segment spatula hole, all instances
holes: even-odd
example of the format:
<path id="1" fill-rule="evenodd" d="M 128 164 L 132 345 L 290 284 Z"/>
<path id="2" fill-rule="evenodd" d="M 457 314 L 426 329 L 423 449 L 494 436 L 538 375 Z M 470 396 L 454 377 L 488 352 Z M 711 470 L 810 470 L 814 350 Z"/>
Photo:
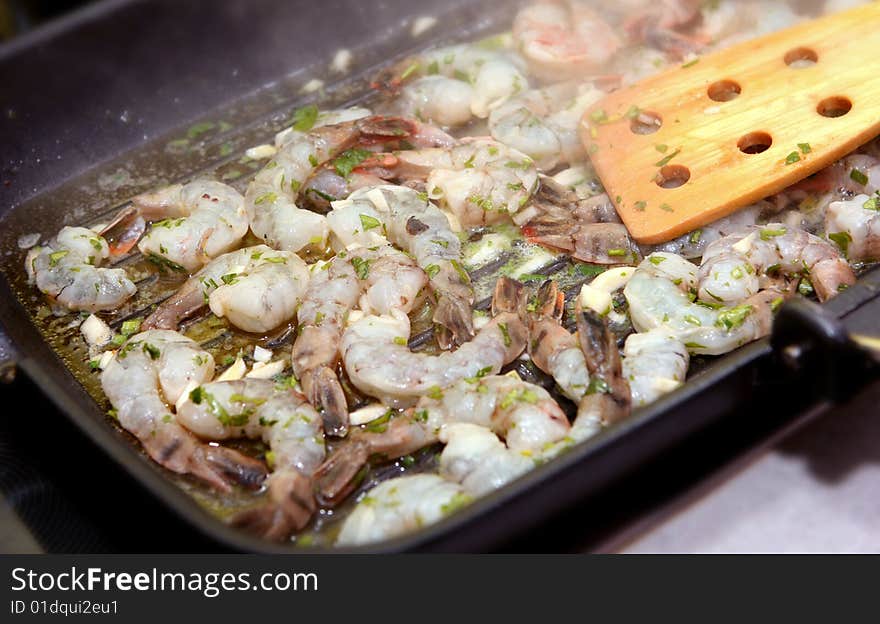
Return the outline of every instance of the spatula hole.
<path id="1" fill-rule="evenodd" d="M 662 127 L 662 118 L 656 113 L 647 111 L 643 111 L 631 120 L 631 131 L 636 134 L 646 135 L 655 133 Z"/>
<path id="2" fill-rule="evenodd" d="M 741 93 L 741 86 L 737 83 L 731 80 L 721 80 L 710 85 L 707 92 L 710 99 L 717 102 L 727 102 L 736 99 Z"/>
<path id="3" fill-rule="evenodd" d="M 841 117 L 847 114 L 852 108 L 852 103 L 848 98 L 840 96 L 834 96 L 822 100 L 817 107 L 817 112 L 824 117 L 832 118 Z"/>
<path id="4" fill-rule="evenodd" d="M 809 48 L 802 47 L 798 47 L 787 52 L 784 57 L 785 64 L 794 69 L 799 69 L 809 67 L 818 63 L 818 56 L 815 51 Z"/>
<path id="5" fill-rule="evenodd" d="M 752 132 L 740 138 L 737 144 L 740 151 L 746 154 L 758 154 L 763 152 L 770 148 L 772 144 L 772 138 L 767 132 Z"/>
<path id="6" fill-rule="evenodd" d="M 690 172 L 687 167 L 680 165 L 666 165 L 659 170 L 655 180 L 657 185 L 665 189 L 674 189 L 683 186 L 690 178 Z"/>

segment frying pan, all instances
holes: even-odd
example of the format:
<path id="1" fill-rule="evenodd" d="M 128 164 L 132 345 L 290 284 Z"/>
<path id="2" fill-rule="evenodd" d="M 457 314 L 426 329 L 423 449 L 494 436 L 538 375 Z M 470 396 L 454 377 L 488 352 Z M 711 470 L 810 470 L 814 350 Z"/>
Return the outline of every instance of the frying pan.
<path id="1" fill-rule="evenodd" d="M 22 236 L 35 233 L 47 238 L 63 226 L 98 221 L 138 192 L 237 162 L 245 148 L 269 140 L 296 107 L 308 102 L 357 102 L 364 79 L 389 60 L 432 44 L 482 36 L 507 27 L 516 3 L 499 0 L 451 0 L 440 6 L 426 0 L 340 1 L 323 3 L 251 1 L 104 0 L 0 48 L 0 119 L 2 154 L 0 165 L 0 355 L 13 361 L 105 452 L 168 507 L 225 548 L 254 552 L 293 552 L 293 545 L 267 542 L 226 526 L 181 490 L 111 423 L 37 327 L 32 316 L 39 294 L 24 286 Z M 484 550 L 538 525 L 545 519 L 598 492 L 707 427 L 733 416 L 758 430 L 767 425 L 764 412 L 737 413 L 736 406 L 786 397 L 787 412 L 776 415 L 781 421 L 816 404 L 844 398 L 876 376 L 875 361 L 846 338 L 849 331 L 878 334 L 880 271 L 869 271 L 853 287 L 822 307 L 798 303 L 782 308 L 772 336 L 710 363 L 681 388 L 611 429 L 439 523 L 403 537 L 358 549 L 361 553 L 412 550 Z M 353 51 L 352 73 L 342 76 L 328 70 L 328 62 L 341 46 Z M 437 17 L 435 26 L 417 39 L 409 34 L 414 20 L 423 14 Z M 312 78 L 322 79 L 328 96 L 301 91 Z"/>

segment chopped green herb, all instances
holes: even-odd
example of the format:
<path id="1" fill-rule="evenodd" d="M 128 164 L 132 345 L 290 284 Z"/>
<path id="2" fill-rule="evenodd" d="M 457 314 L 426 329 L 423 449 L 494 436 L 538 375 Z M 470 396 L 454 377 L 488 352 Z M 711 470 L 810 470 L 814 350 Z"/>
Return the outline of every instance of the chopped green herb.
<path id="1" fill-rule="evenodd" d="M 683 68 L 689 68 L 695 65 L 699 62 L 700 58 L 694 58 L 694 59 L 686 63 L 681 66 Z"/>
<path id="2" fill-rule="evenodd" d="M 61 250 L 51 253 L 49 256 L 50 264 L 49 262 L 50 267 L 56 266 L 60 260 L 69 254 L 69 250 Z"/>
<path id="3" fill-rule="evenodd" d="M 444 395 L 442 389 L 438 386 L 432 386 L 429 390 L 426 395 L 430 398 L 436 400 L 442 400 Z"/>
<path id="4" fill-rule="evenodd" d="M 848 250 L 848 246 L 853 240 L 851 236 L 848 232 L 842 231 L 844 232 L 830 233 L 826 236 L 831 240 L 836 243 L 839 248 L 840 248 L 844 255 L 847 255 Z"/>
<path id="5" fill-rule="evenodd" d="M 151 360 L 157 360 L 161 355 L 160 349 L 153 345 L 148 343 L 143 343 L 143 352 L 149 356 Z"/>
<path id="6" fill-rule="evenodd" d="M 808 143 L 798 143 L 798 147 L 800 150 L 802 154 L 808 154 L 812 152 L 811 145 Z"/>
<path id="7" fill-rule="evenodd" d="M 394 338 L 393 342 L 398 345 L 402 346 L 406 346 L 408 343 L 407 339 L 404 337 L 399 336 Z"/>
<path id="8" fill-rule="evenodd" d="M 857 183 L 864 186 L 868 183 L 868 178 L 866 174 L 854 168 L 850 173 L 850 178 Z"/>
<path id="9" fill-rule="evenodd" d="M 434 264 L 430 264 L 424 269 L 427 276 L 430 280 L 434 277 L 439 273 L 440 269 L 439 265 Z"/>
<path id="10" fill-rule="evenodd" d="M 352 257 L 351 261 L 357 275 L 359 279 L 364 280 L 368 277 L 371 261 L 367 260 L 357 257 Z"/>
<path id="11" fill-rule="evenodd" d="M 170 269 L 174 271 L 183 273 L 187 272 L 184 267 L 162 256 L 161 256 L 152 253 L 147 255 L 147 259 L 151 262 L 161 267 Z"/>
<path id="12" fill-rule="evenodd" d="M 786 165 L 791 165 L 800 161 L 801 157 L 797 150 L 787 155 L 784 161 Z"/>
<path id="13" fill-rule="evenodd" d="M 349 178 L 353 170 L 370 157 L 372 156 L 372 153 L 366 150 L 358 148 L 353 148 L 344 152 L 334 160 L 334 167 L 337 172 L 346 179 Z"/>
<path id="14" fill-rule="evenodd" d="M 697 326 L 701 326 L 703 324 L 702 323 L 699 318 L 693 315 L 688 314 L 683 317 L 685 321 L 686 322 L 693 325 Z"/>
<path id="15" fill-rule="evenodd" d="M 814 288 L 811 282 L 808 278 L 802 278 L 799 283 L 798 288 L 798 293 L 804 296 L 811 296 L 814 292 Z"/>
<path id="16" fill-rule="evenodd" d="M 137 333 L 140 328 L 141 324 L 141 319 L 139 318 L 124 321 L 120 329 L 120 331 L 123 335 L 127 337 L 136 333 Z"/>
<path id="17" fill-rule="evenodd" d="M 676 150 L 659 161 L 655 163 L 655 167 L 663 167 L 669 164 L 675 157 L 681 153 L 681 149 L 676 149 Z"/>
<path id="18" fill-rule="evenodd" d="M 410 76 L 419 70 L 420 66 L 419 62 L 413 62 L 404 70 L 400 76 L 400 80 L 405 80 Z"/>
<path id="19" fill-rule="evenodd" d="M 258 398 L 250 397 L 238 393 L 234 393 L 229 396 L 229 401 L 251 404 L 257 406 L 264 404 L 266 401 L 266 399 L 257 397 Z"/>
<path id="20" fill-rule="evenodd" d="M 254 200 L 254 204 L 259 205 L 265 203 L 274 203 L 278 197 L 276 193 L 272 192 L 268 192 L 261 195 Z"/>
<path id="21" fill-rule="evenodd" d="M 492 366 L 488 366 L 478 370 L 473 377 L 464 378 L 466 382 L 472 384 L 477 383 L 481 379 L 486 376 L 492 373 Z"/>
<path id="22" fill-rule="evenodd" d="M 449 515 L 459 510 L 472 502 L 473 498 L 467 494 L 459 492 L 456 492 L 447 503 L 441 505 L 441 512 L 445 515 Z"/>
<path id="23" fill-rule="evenodd" d="M 600 108 L 593 111 L 589 114 L 590 119 L 594 122 L 600 124 L 605 122 L 609 119 L 607 113 L 604 109 Z"/>
<path id="24" fill-rule="evenodd" d="M 364 232 L 381 226 L 381 222 L 377 219 L 369 215 L 361 214 L 359 216 Z"/>
<path id="25" fill-rule="evenodd" d="M 309 105 L 295 111 L 291 120 L 293 129 L 302 132 L 307 132 L 313 128 L 317 120 L 319 112 L 317 105 Z"/>
<path id="26" fill-rule="evenodd" d="M 746 304 L 725 310 L 719 313 L 716 325 L 720 328 L 731 330 L 740 327 L 754 310 L 751 305 Z"/>
<path id="27" fill-rule="evenodd" d="M 764 228 L 760 230 L 760 238 L 765 241 L 769 241 L 773 238 L 785 235 L 788 231 L 784 228 Z"/>
<path id="28" fill-rule="evenodd" d="M 512 343 L 511 338 L 507 324 L 503 323 L 499 323 L 498 327 L 502 334 L 505 347 L 510 347 Z"/>
<path id="29" fill-rule="evenodd" d="M 586 395 L 605 394 L 610 394 L 611 389 L 608 383 L 600 377 L 595 376 L 591 378 L 589 383 L 585 392 Z"/>

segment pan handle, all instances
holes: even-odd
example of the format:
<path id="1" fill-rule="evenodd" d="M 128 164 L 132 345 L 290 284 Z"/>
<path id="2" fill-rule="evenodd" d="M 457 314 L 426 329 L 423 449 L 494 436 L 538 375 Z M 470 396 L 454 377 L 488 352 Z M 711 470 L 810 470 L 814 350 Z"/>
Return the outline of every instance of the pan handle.
<path id="1" fill-rule="evenodd" d="M 819 391 L 820 396 L 838 402 L 850 398 L 860 389 L 880 376 L 880 338 L 850 334 L 842 322 L 829 314 L 817 304 L 801 298 L 787 302 L 776 317 L 771 336 L 771 342 L 777 362 L 799 384 L 806 384 Z"/>

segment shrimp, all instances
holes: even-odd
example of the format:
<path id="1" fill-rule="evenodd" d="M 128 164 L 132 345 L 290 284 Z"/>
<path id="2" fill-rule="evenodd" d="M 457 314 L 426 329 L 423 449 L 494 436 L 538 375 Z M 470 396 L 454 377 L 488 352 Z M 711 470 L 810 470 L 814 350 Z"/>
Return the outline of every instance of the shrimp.
<path id="1" fill-rule="evenodd" d="M 490 428 L 469 423 L 453 423 L 443 427 L 439 435 L 440 441 L 446 444 L 439 458 L 439 474 L 447 480 L 460 484 L 468 495 L 476 498 L 483 496 L 503 486 L 533 469 L 538 462 L 532 453 L 512 452 Z"/>
<path id="2" fill-rule="evenodd" d="M 422 474 L 395 478 L 381 483 L 367 492 L 344 522 L 336 542 L 336 546 L 356 546 L 389 539 L 436 522 L 471 502 L 471 497 L 466 494 L 461 486 L 436 475 Z"/>
<path id="3" fill-rule="evenodd" d="M 416 133 L 415 125 L 405 119 L 371 116 L 328 126 L 321 126 L 293 137 L 286 141 L 273 158 L 257 175 L 249 186 L 245 195 L 245 204 L 252 231 L 271 247 L 296 252 L 311 249 L 324 249 L 329 232 L 324 216 L 298 207 L 296 202 L 314 170 L 320 165 L 341 155 L 353 147 L 401 141 Z"/>
<path id="4" fill-rule="evenodd" d="M 403 178 L 423 180 L 429 198 L 438 202 L 440 207 L 452 213 L 462 228 L 504 222 L 526 205 L 539 186 L 537 170 L 532 159 L 515 149 L 489 138 L 470 138 L 451 148 L 433 148 L 401 152 L 394 155 L 399 162 L 397 167 Z"/>
<path id="5" fill-rule="evenodd" d="M 564 294 L 558 291 L 556 283 L 548 280 L 540 288 L 532 304 L 537 309 L 530 320 L 528 348 L 529 356 L 536 366 L 554 379 L 566 397 L 577 403 L 587 391 L 590 381 L 589 373 L 584 356 L 576 337 L 567 331 L 560 323 L 564 310 Z"/>
<path id="6" fill-rule="evenodd" d="M 532 74 L 543 80 L 556 81 L 578 78 L 597 72 L 610 61 L 622 46 L 621 39 L 607 23 L 582 0 L 537 0 L 518 11 L 513 24 L 513 35 L 518 49 L 525 59 Z"/>
<path id="7" fill-rule="evenodd" d="M 100 376 L 102 387 L 115 410 L 120 425 L 139 440 L 147 453 L 155 462 L 176 473 L 193 475 L 222 491 L 229 491 L 229 481 L 233 480 L 252 488 L 259 487 L 265 476 L 263 464 L 229 449 L 202 444 L 178 423 L 171 409 L 191 383 L 202 383 L 212 378 L 215 360 L 192 340 L 172 331 L 150 330 L 131 337 L 119 350 Z"/>
<path id="8" fill-rule="evenodd" d="M 457 423 L 468 423 L 487 428 L 504 439 L 508 448 L 525 456 L 536 455 L 564 439 L 571 428 L 566 415 L 545 389 L 511 376 L 485 376 L 480 370 L 477 376 L 458 381 L 445 389 L 436 388 L 428 395 L 421 398 L 415 408 L 384 423 L 376 423 L 352 433 L 343 445 L 339 446 L 315 474 L 318 496 L 325 504 L 334 505 L 346 497 L 356 483 L 356 476 L 372 456 L 392 459 L 406 455 L 435 443 L 442 438 L 444 427 Z"/>
<path id="9" fill-rule="evenodd" d="M 402 114 L 411 115 L 445 125 L 462 125 L 474 117 L 485 119 L 493 109 L 527 88 L 529 84 L 518 59 L 507 50 L 472 44 L 460 44 L 430 50 L 398 64 L 378 80 L 375 86 L 395 92 L 400 89 L 403 108 Z"/>
<path id="10" fill-rule="evenodd" d="M 758 219 L 767 209 L 763 202 L 758 203 L 738 210 L 730 215 L 668 242 L 653 246 L 647 245 L 639 246 L 643 256 L 655 252 L 664 252 L 676 254 L 688 259 L 701 258 L 708 245 L 730 234 L 757 223 Z"/>
<path id="11" fill-rule="evenodd" d="M 821 302 L 834 297 L 839 291 L 855 283 L 856 278 L 851 268 L 835 247 L 828 242 L 802 230 L 776 223 L 771 223 L 763 226 L 751 226 L 718 240 L 706 248 L 698 276 L 698 294 L 701 300 L 729 305 L 737 303 L 757 293 L 760 287 L 761 278 L 768 273 L 796 274 L 807 273 Z"/>
<path id="12" fill-rule="evenodd" d="M 122 210 L 110 232 L 127 224 L 136 229 L 142 228 L 145 221 L 153 221 L 150 231 L 138 242 L 138 248 L 144 255 L 156 257 L 180 270 L 195 271 L 214 258 L 236 247 L 248 231 L 248 219 L 244 207 L 244 199 L 239 192 L 224 183 L 208 180 L 197 180 L 185 185 L 175 184 L 151 193 L 142 194 L 132 199 L 133 207 Z M 135 241 L 137 236 L 130 232 L 119 235 L 122 241 Z M 120 243 L 113 251 L 117 254 L 128 251 L 124 243 Z"/>
<path id="13" fill-rule="evenodd" d="M 658 252 L 651 255 L 640 264 L 624 290 L 633 324 L 639 332 L 662 329 L 684 344 L 691 354 L 720 355 L 767 335 L 772 323 L 772 312 L 785 300 L 785 295 L 773 289 L 766 289 L 747 298 L 732 308 L 717 308 L 699 304 L 694 301 L 698 283 L 697 266 L 678 255 Z"/>
<path id="14" fill-rule="evenodd" d="M 880 258 L 880 201 L 877 194 L 869 196 L 863 194 L 856 196 L 849 200 L 832 202 L 827 209 L 825 220 L 826 235 L 837 243 L 850 261 L 872 261 Z"/>
<path id="15" fill-rule="evenodd" d="M 317 128 L 350 122 L 370 116 L 372 114 L 370 110 L 362 107 L 353 107 L 321 111 L 315 105 L 310 105 L 295 111 L 292 124 L 274 136 L 274 146 L 277 151 L 292 141 L 302 140 L 309 131 Z"/>
<path id="16" fill-rule="evenodd" d="M 372 144 L 361 144 L 318 166 L 312 173 L 300 190 L 300 202 L 302 207 L 325 215 L 329 211 L 334 200 L 346 198 L 357 189 L 384 184 L 383 167 L 391 167 L 397 163 L 397 159 L 391 154 L 375 154 L 369 149 L 376 149 Z M 400 123 L 405 129 L 401 129 L 397 140 L 391 139 L 382 142 L 382 149 L 392 149 L 411 150 L 423 148 L 449 148 L 458 144 L 458 140 L 433 126 L 409 119 L 401 119 Z"/>
<path id="17" fill-rule="evenodd" d="M 561 163 L 571 163 L 586 159 L 586 153 L 579 135 L 580 121 L 587 108 L 599 100 L 604 94 L 592 85 L 573 82 L 566 82 L 524 92 L 496 108 L 490 113 L 488 121 L 491 134 L 494 139 L 525 154 L 534 160 L 539 169 L 551 170 Z"/>
<path id="18" fill-rule="evenodd" d="M 177 420 L 201 439 L 217 441 L 244 437 L 263 440 L 271 448 L 268 456 L 272 471 L 265 481 L 270 501 L 267 505 L 240 514 L 233 519 L 233 524 L 246 527 L 269 539 L 282 540 L 308 523 L 316 508 L 312 487 L 311 475 L 324 458 L 325 451 L 321 416 L 306 402 L 305 397 L 286 386 L 280 386 L 271 380 L 243 379 L 202 384 L 192 390 L 177 411 Z"/>
<path id="19" fill-rule="evenodd" d="M 395 104 L 395 110 L 406 116 L 411 116 L 446 127 L 462 126 L 470 122 L 474 115 L 471 106 L 475 99 L 474 88 L 469 82 L 441 75 L 429 75 L 417 79 L 403 86 L 399 100 Z"/>
<path id="20" fill-rule="evenodd" d="M 406 187 L 380 186 L 357 191 L 345 202 L 334 202 L 334 211 L 327 217 L 343 245 L 358 244 L 369 247 L 386 243 L 383 233 L 396 245 L 412 255 L 427 275 L 431 289 L 437 300 L 433 320 L 439 326 L 438 339 L 443 348 L 466 342 L 474 335 L 472 309 L 474 295 L 469 276 L 462 266 L 461 244 L 457 236 L 453 233 L 446 215 L 421 195 Z M 407 322 L 406 335 L 410 331 Z"/>
<path id="21" fill-rule="evenodd" d="M 105 239 L 90 229 L 70 226 L 61 229 L 54 239 L 45 246 L 32 248 L 27 255 L 25 265 L 30 284 L 35 284 L 39 290 L 70 310 L 94 312 L 113 309 L 129 299 L 136 291 L 136 287 L 124 270 L 101 267 L 102 261 L 110 256 L 110 249 Z"/>
<path id="22" fill-rule="evenodd" d="M 618 8 L 635 12 L 625 20 L 624 27 L 630 40 L 637 43 L 647 43 L 667 53 L 678 61 L 688 54 L 699 52 L 711 42 L 710 38 L 700 33 L 688 34 L 682 31 L 690 30 L 701 21 L 701 10 L 702 0 L 662 0 L 658 2 L 647 2 L 643 0 L 632 0 L 622 3 Z"/>
<path id="23" fill-rule="evenodd" d="M 526 344 L 527 329 L 520 315 L 522 307 L 522 285 L 505 277 L 498 280 L 493 301 L 493 318 L 472 340 L 463 344 L 455 351 L 433 355 L 411 352 L 407 346 L 411 323 L 406 315 L 398 311 L 386 316 L 369 315 L 349 325 L 342 338 L 342 358 L 350 381 L 363 392 L 378 399 L 388 405 L 399 407 L 411 405 L 421 396 L 437 388 L 447 387 L 462 379 L 475 377 L 478 373 L 493 374 L 522 353 Z"/>
<path id="24" fill-rule="evenodd" d="M 796 13 L 788 3 L 771 0 L 723 0 L 716 3 L 704 3 L 702 11 L 702 24 L 700 28 L 700 35 L 712 42 L 713 49 L 721 49 L 746 40 L 756 38 L 792 26 L 805 18 Z"/>
<path id="25" fill-rule="evenodd" d="M 160 304 L 144 323 L 145 328 L 175 329 L 181 321 L 207 305 L 216 316 L 228 318 L 231 324 L 247 332 L 264 333 L 276 328 L 294 317 L 309 281 L 308 266 L 294 253 L 274 250 L 264 245 L 258 245 L 225 254 L 215 259 L 186 281 L 177 292 Z"/>
<path id="26" fill-rule="evenodd" d="M 640 249 L 618 217 L 605 194 L 580 201 L 575 192 L 561 186 L 548 178 L 544 178 L 539 192 L 530 206 L 521 214 L 514 217 L 515 222 L 521 226 L 523 234 L 531 242 L 563 250 L 578 260 L 598 264 L 617 265 L 639 260 Z"/>
<path id="27" fill-rule="evenodd" d="M 440 456 L 440 474 L 462 484 L 470 495 L 479 496 L 498 488 L 528 471 L 537 464 L 545 463 L 570 448 L 629 416 L 631 403 L 630 387 L 624 377 L 623 368 L 614 337 L 601 317 L 589 311 L 584 312 L 578 308 L 578 332 L 575 340 L 580 348 L 580 367 L 587 369 L 588 386 L 575 392 L 578 409 L 576 418 L 567 431 L 560 430 L 527 446 L 512 444 L 508 436 L 506 445 L 497 437 L 498 431 L 483 423 L 443 424 L 438 438 L 447 444 Z"/>
<path id="28" fill-rule="evenodd" d="M 339 254 L 326 264 L 321 264 L 313 274 L 298 314 L 298 319 L 301 329 L 293 347 L 292 365 L 310 402 L 322 412 L 327 433 L 331 435 L 344 436 L 348 425 L 348 412 L 346 399 L 336 373 L 343 327 L 350 311 L 357 305 L 366 313 L 388 314 L 396 310 L 406 315 L 411 311 L 426 280 L 424 272 L 404 253 L 386 245 L 378 248 L 356 248 Z"/>
<path id="29" fill-rule="evenodd" d="M 586 395 L 606 385 L 591 379 L 586 356 L 577 335 L 570 334 L 560 323 L 564 302 L 563 294 L 558 291 L 554 282 L 548 280 L 539 290 L 533 304 L 536 308 L 530 327 L 529 354 L 536 366 L 554 378 L 565 396 L 577 403 Z M 682 343 L 663 331 L 659 330 L 643 334 L 633 334 L 628 337 L 623 351 L 622 376 L 629 383 L 633 404 L 640 406 L 646 405 L 683 383 L 689 364 L 689 354 Z M 579 314 L 583 314 L 583 291 L 578 303 Z M 600 342 L 590 342 L 590 351 L 604 344 Z M 608 315 L 605 310 L 594 310 L 601 317 Z M 607 349 L 611 343 L 604 343 Z"/>
<path id="30" fill-rule="evenodd" d="M 672 334 L 660 329 L 647 332 L 632 334 L 627 338 L 623 352 L 623 374 L 630 386 L 632 402 L 635 406 L 644 406 L 654 402 L 661 396 L 675 390 L 684 383 L 690 361 L 690 356 L 684 344 Z"/>

